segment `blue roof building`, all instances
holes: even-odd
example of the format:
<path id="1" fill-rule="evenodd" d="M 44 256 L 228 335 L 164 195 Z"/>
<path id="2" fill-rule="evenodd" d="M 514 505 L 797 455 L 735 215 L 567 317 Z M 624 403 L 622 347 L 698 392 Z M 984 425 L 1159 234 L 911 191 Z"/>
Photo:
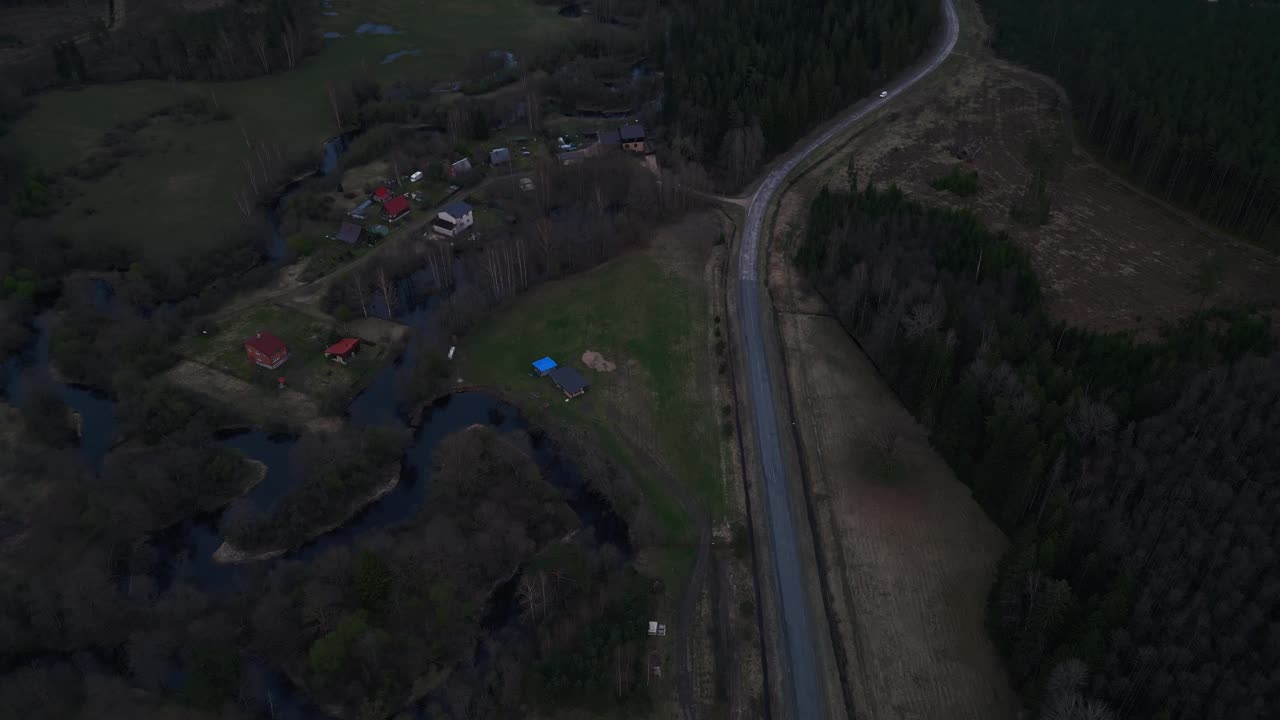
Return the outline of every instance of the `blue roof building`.
<path id="1" fill-rule="evenodd" d="M 555 361 L 548 357 L 544 357 L 533 362 L 532 365 L 539 376 L 544 376 L 557 367 Z"/>

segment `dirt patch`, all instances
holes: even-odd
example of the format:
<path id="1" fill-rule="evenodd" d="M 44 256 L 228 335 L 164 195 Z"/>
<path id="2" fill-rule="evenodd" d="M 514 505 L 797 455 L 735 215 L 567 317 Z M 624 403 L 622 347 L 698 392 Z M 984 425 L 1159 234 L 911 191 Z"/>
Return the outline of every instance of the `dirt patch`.
<path id="1" fill-rule="evenodd" d="M 1256 303 L 1269 310 L 1280 306 L 1280 258 L 1252 244 L 1227 237 L 1112 175 L 1074 143 L 1061 179 L 1050 184 L 1051 214 L 1049 224 L 1035 228 L 1010 224 L 1009 207 L 1026 185 L 1030 174 L 1023 157 L 1031 138 L 1070 140 L 1065 120 L 1069 111 L 1066 96 L 1049 79 L 997 60 L 976 41 L 971 53 L 955 56 L 932 78 L 893 102 L 873 123 L 854 133 L 852 142 L 805 177 L 780 207 L 778 222 L 780 237 L 801 232 L 809 198 L 824 183 L 844 189 L 849 156 L 854 156 L 860 182 L 894 183 L 926 204 L 968 208 L 990 227 L 1006 229 L 1029 253 L 1043 283 L 1051 313 L 1073 324 L 1100 330 L 1131 330 L 1146 334 L 1199 308 L 1203 300 L 1194 290 L 1196 276 L 1211 256 L 1217 256 L 1222 266 L 1222 283 L 1205 303 Z M 978 172 L 979 192 L 966 200 L 931 187 L 929 183 L 955 167 Z M 973 35 L 975 9 L 967 6 L 962 33 Z M 953 151 L 966 146 L 978 148 L 973 159 L 960 160 Z"/>
<path id="2" fill-rule="evenodd" d="M 340 423 L 339 419 L 322 417 L 317 403 L 306 395 L 288 388 L 267 391 L 263 388 L 191 360 L 182 360 L 166 373 L 166 378 L 178 385 L 206 397 L 222 406 L 230 408 L 258 427 L 274 427 L 283 424 L 293 427 L 314 430 L 329 429 Z"/>
<path id="3" fill-rule="evenodd" d="M 355 336 L 374 343 L 385 344 L 395 344 L 403 341 L 409 331 L 409 326 L 375 317 L 358 318 L 347 323 L 346 327 Z"/>
<path id="4" fill-rule="evenodd" d="M 599 372 L 613 372 L 616 368 L 615 363 L 608 361 L 604 356 L 597 352 L 589 350 L 584 352 L 581 358 L 583 364 L 590 368 Z"/>

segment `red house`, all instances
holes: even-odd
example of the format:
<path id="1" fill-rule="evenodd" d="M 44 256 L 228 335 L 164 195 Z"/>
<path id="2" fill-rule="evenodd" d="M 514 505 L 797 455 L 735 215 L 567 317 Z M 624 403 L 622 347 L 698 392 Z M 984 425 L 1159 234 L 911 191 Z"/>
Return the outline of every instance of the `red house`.
<path id="1" fill-rule="evenodd" d="M 325 357 L 341 364 L 345 364 L 353 358 L 358 350 L 360 341 L 356 338 L 345 338 L 330 346 L 324 352 Z"/>
<path id="2" fill-rule="evenodd" d="M 373 200 L 379 203 L 384 203 L 393 196 L 390 189 L 384 186 L 381 186 L 375 190 L 372 196 Z"/>
<path id="3" fill-rule="evenodd" d="M 408 200 L 403 194 L 392 198 L 383 204 L 383 215 L 385 220 L 389 222 L 394 222 L 408 215 L 410 211 L 410 205 Z"/>
<path id="4" fill-rule="evenodd" d="M 244 344 L 248 358 L 257 365 L 271 369 L 279 368 L 288 358 L 288 351 L 284 341 L 268 332 L 258 332 L 255 337 L 247 339 Z"/>

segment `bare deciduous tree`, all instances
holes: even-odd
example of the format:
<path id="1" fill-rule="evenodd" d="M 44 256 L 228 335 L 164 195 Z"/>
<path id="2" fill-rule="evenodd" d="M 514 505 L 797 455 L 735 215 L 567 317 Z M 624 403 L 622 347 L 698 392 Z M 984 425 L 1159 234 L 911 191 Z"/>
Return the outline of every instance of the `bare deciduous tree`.
<path id="1" fill-rule="evenodd" d="M 384 266 L 379 265 L 377 269 L 377 281 L 383 297 L 387 314 L 387 319 L 393 320 L 395 315 L 396 305 L 394 300 L 395 292 L 393 292 L 392 284 L 389 279 Z"/>

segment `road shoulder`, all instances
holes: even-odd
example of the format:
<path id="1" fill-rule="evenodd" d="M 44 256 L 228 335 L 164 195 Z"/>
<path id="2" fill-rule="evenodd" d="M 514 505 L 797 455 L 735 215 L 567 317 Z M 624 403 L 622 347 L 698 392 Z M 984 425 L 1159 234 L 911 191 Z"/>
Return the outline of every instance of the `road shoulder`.
<path id="1" fill-rule="evenodd" d="M 771 252 L 771 288 L 778 297 L 778 326 L 787 364 L 787 383 L 797 408 L 800 450 L 811 498 L 828 607 L 848 690 L 857 701 L 857 718 L 999 719 L 1016 717 L 1017 699 L 984 624 L 986 594 L 1007 541 L 929 444 L 927 432 L 909 415 L 860 349 L 791 268 L 782 248 Z M 881 464 L 877 439 L 888 432 L 897 449 Z"/>

